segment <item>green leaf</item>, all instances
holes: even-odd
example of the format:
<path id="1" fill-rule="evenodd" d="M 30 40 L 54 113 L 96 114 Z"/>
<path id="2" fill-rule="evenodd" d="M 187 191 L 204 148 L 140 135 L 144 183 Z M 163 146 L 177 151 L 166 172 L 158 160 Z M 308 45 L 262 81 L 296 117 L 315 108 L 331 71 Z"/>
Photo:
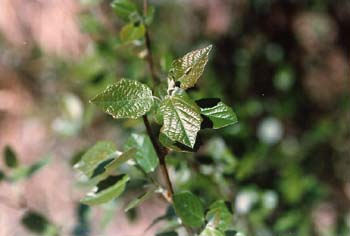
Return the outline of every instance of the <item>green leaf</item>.
<path id="1" fill-rule="evenodd" d="M 126 185 L 130 178 L 126 175 L 121 175 L 119 176 L 110 176 L 106 179 L 99 182 L 95 188 L 84 197 L 81 201 L 81 203 L 88 205 L 95 205 L 105 203 L 114 199 L 118 197 L 124 192 Z"/>
<path id="2" fill-rule="evenodd" d="M 129 20 L 129 16 L 133 13 L 137 11 L 137 8 L 135 4 L 129 0 L 114 0 L 111 4 L 111 6 L 114 10 L 117 15 L 124 20 L 127 21 Z"/>
<path id="3" fill-rule="evenodd" d="M 178 193 L 173 196 L 174 207 L 177 214 L 181 219 L 183 223 L 184 224 L 191 227 L 201 227 L 204 221 L 204 211 L 203 206 L 200 200 L 194 195 L 190 192 L 181 192 L 183 193 Z"/>
<path id="4" fill-rule="evenodd" d="M 193 148 L 196 140 L 197 134 L 200 129 L 202 119 L 200 115 L 200 110 L 196 103 L 191 100 L 185 92 L 168 97 L 162 101 L 160 109 L 163 114 L 163 126 L 160 131 L 170 139 L 181 143 L 191 148 Z"/>
<path id="5" fill-rule="evenodd" d="M 85 153 L 81 159 L 74 167 L 84 173 L 87 177 L 91 178 L 92 177 L 97 166 L 104 161 L 106 161 L 109 157 L 115 150 L 115 146 L 111 142 L 105 141 L 101 141 L 97 143 Z"/>
<path id="6" fill-rule="evenodd" d="M 21 222 L 25 227 L 27 229 L 35 233 L 41 234 L 41 235 L 45 233 L 50 224 L 50 223 L 46 217 L 41 214 L 37 212 L 31 211 L 27 211 L 23 216 L 21 220 Z"/>
<path id="7" fill-rule="evenodd" d="M 210 227 L 206 227 L 201 233 L 199 236 L 225 236 L 222 232 L 216 229 Z"/>
<path id="8" fill-rule="evenodd" d="M 204 126 L 204 128 L 212 128 L 216 129 L 231 125 L 237 122 L 237 118 L 235 113 L 233 112 L 232 108 L 226 105 L 218 99 L 202 99 L 195 102 L 199 105 L 199 106 L 201 110 L 201 114 L 208 118 L 211 123 L 212 124 Z"/>
<path id="9" fill-rule="evenodd" d="M 134 157 L 137 151 L 136 147 L 126 151 L 117 157 L 112 161 L 105 166 L 104 168 L 107 174 L 113 174 L 121 165 L 129 160 Z"/>
<path id="10" fill-rule="evenodd" d="M 0 171 L 0 184 L 1 182 L 1 181 L 5 179 L 6 177 L 5 173 L 1 170 Z"/>
<path id="11" fill-rule="evenodd" d="M 179 152 L 194 152 L 198 151 L 199 148 L 201 143 L 198 143 L 198 146 L 197 143 L 198 140 L 197 140 L 193 148 L 191 148 L 181 143 L 173 141 L 166 136 L 165 134 L 161 133 L 159 135 L 159 140 L 162 145 L 169 149 Z"/>
<path id="12" fill-rule="evenodd" d="M 20 166 L 14 169 L 10 172 L 9 176 L 7 176 L 9 180 L 15 182 L 30 178 L 46 165 L 49 163 L 50 159 L 51 158 L 43 158 L 29 166 Z"/>
<path id="13" fill-rule="evenodd" d="M 154 19 L 155 12 L 155 8 L 153 6 L 149 6 L 147 10 L 147 14 L 145 18 L 145 24 L 149 26 L 153 21 Z"/>
<path id="14" fill-rule="evenodd" d="M 4 149 L 4 160 L 7 167 L 12 168 L 16 168 L 18 165 L 18 161 L 16 155 L 16 154 L 13 149 L 9 146 L 7 145 Z"/>
<path id="15" fill-rule="evenodd" d="M 120 38 L 121 42 L 126 43 L 128 43 L 143 38 L 145 34 L 145 27 L 143 24 L 139 23 L 140 24 L 129 23 L 122 28 L 120 32 Z"/>
<path id="16" fill-rule="evenodd" d="M 165 232 L 160 232 L 155 235 L 157 236 L 178 236 L 178 233 L 175 231 L 167 231 Z"/>
<path id="17" fill-rule="evenodd" d="M 175 81 L 179 81 L 181 89 L 187 89 L 194 86 L 199 78 L 202 74 L 204 70 L 206 64 L 208 60 L 208 57 L 212 47 L 212 45 L 207 46 L 207 47 L 193 51 L 187 54 L 183 57 L 176 60 L 172 62 L 172 67 L 169 72 L 169 77 Z"/>
<path id="18" fill-rule="evenodd" d="M 135 148 L 137 148 L 136 156 L 136 162 L 141 166 L 144 171 L 148 173 L 153 172 L 156 168 L 158 166 L 159 162 L 157 155 L 154 149 L 151 141 L 149 137 L 145 135 L 133 134 L 132 134 L 127 141 L 125 145 L 126 149 Z"/>
<path id="19" fill-rule="evenodd" d="M 107 113 L 113 116 L 115 119 L 120 118 L 131 118 L 135 119 L 147 113 L 151 108 L 153 104 L 153 98 L 151 89 L 147 86 L 137 81 L 131 80 L 121 79 L 118 83 L 109 86 L 101 93 L 91 100 L 91 102 L 101 108 Z"/>
<path id="20" fill-rule="evenodd" d="M 124 211 L 126 212 L 136 207 L 151 197 L 155 192 L 157 188 L 155 187 L 154 187 L 150 189 L 149 190 L 138 197 L 134 199 L 130 202 L 127 205 Z"/>
<path id="21" fill-rule="evenodd" d="M 215 202 L 209 207 L 209 210 L 206 215 L 206 218 L 208 222 L 208 225 L 220 230 L 225 231 L 230 227 L 233 222 L 233 217 L 231 213 L 223 200 L 219 200 Z"/>

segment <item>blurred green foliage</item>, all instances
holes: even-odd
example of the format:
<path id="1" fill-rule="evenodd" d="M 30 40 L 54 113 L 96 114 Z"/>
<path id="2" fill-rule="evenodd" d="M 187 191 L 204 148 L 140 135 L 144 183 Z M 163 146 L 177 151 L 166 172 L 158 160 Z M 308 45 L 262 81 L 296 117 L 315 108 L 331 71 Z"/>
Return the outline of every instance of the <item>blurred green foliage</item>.
<path id="1" fill-rule="evenodd" d="M 344 236 L 350 234 L 350 202 L 346 187 L 349 181 L 350 136 L 349 119 L 350 106 L 349 83 L 335 92 L 331 86 L 313 74 L 319 86 L 313 87 L 308 84 L 308 72 L 314 69 L 324 73 L 319 64 L 324 65 L 331 52 L 338 50 L 349 56 L 350 44 L 350 23 L 349 4 L 345 1 L 271 1 L 249 0 L 237 6 L 229 1 L 230 10 L 238 6 L 240 11 L 233 11 L 229 28 L 222 34 L 206 33 L 203 10 L 193 10 L 182 1 L 151 1 L 153 23 L 149 26 L 158 74 L 163 78 L 171 66 L 171 61 L 187 51 L 212 43 L 214 52 L 204 76 L 190 92 L 191 98 L 219 97 L 233 107 L 238 117 L 238 124 L 216 131 L 204 130 L 199 133 L 198 139 L 202 145 L 197 153 L 171 153 L 168 159 L 176 191 L 191 190 L 208 207 L 218 198 L 230 203 L 227 211 L 232 211 L 234 228 L 225 235 L 296 235 L 300 236 L 319 235 L 337 235 Z M 86 54 L 74 62 L 50 58 L 43 66 L 48 74 L 45 81 L 39 80 L 37 84 L 52 84 L 58 87 L 58 93 L 54 95 L 56 100 L 47 103 L 61 104 L 55 125 L 57 133 L 66 137 L 76 137 L 97 122 L 120 125 L 124 127 L 118 144 L 123 144 L 131 130 L 142 130 L 141 121 L 135 120 L 114 121 L 88 105 L 87 101 L 110 84 L 123 77 L 131 78 L 150 85 L 149 73 L 144 59 L 145 49 L 141 41 L 142 27 L 137 24 L 137 15 L 131 19 L 137 27 L 130 38 L 119 35 L 122 25 L 114 14 L 121 14 L 119 9 L 109 9 L 109 1 L 90 1 L 80 18 L 81 28 L 92 38 Z M 173 209 L 169 208 L 163 217 L 156 218 L 155 224 L 162 220 L 168 221 L 160 235 L 175 235 L 176 221 Z M 128 169 L 137 180 L 130 181 L 125 188 L 141 193 L 140 189 L 146 177 L 136 169 Z M 338 33 L 337 39 L 325 46 L 321 43 L 329 33 L 306 45 L 304 39 L 310 39 L 315 31 L 322 36 L 323 32 L 334 31 Z M 89 216 L 81 216 L 74 235 L 89 235 Z M 331 213 L 318 211 L 321 204 L 329 204 L 336 214 L 328 225 L 316 224 Z M 318 13 L 326 22 L 329 17 L 337 28 L 327 28 L 327 23 L 312 20 Z M 29 65 L 39 57 L 35 51 L 21 66 Z M 110 24 L 105 24 L 96 12 L 99 6 Z M 302 14 L 306 14 L 306 21 L 296 25 L 297 20 L 302 19 Z M 334 91 L 327 100 L 319 99 L 329 92 Z M 348 68 L 336 67 L 348 76 Z M 126 171 L 127 166 L 121 165 L 120 170 Z M 333 79 L 334 71 L 326 75 Z M 308 26 L 310 31 L 299 32 Z M 118 203 L 124 204 L 123 199 L 117 199 Z M 135 1 L 135 5 L 141 6 L 140 1 Z M 134 7 L 129 5 L 126 10 Z"/>

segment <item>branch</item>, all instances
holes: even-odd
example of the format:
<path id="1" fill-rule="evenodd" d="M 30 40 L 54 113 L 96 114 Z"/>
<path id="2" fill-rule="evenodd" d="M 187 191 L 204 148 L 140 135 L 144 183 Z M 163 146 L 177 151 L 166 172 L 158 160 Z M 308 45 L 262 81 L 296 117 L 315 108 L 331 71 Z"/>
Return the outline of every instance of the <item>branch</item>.
<path id="1" fill-rule="evenodd" d="M 157 75 L 155 70 L 153 56 L 151 48 L 151 41 L 149 33 L 146 24 L 145 26 L 145 45 L 147 50 L 147 54 L 146 58 L 147 62 L 150 72 L 154 85 L 156 85 L 160 83 L 160 81 Z M 147 16 L 148 6 L 148 1 L 146 0 L 144 0 L 143 9 L 143 14 L 145 18 Z"/>
<path id="2" fill-rule="evenodd" d="M 154 134 L 150 125 L 147 115 L 143 115 L 143 121 L 154 148 L 156 151 L 158 157 L 163 178 L 166 185 L 168 197 L 169 200 L 172 201 L 172 197 L 174 193 L 173 187 L 171 182 L 166 164 L 165 158 L 168 152 L 168 151 L 165 147 L 160 144 L 157 138 Z M 154 85 L 159 85 L 160 81 L 155 72 L 155 71 L 152 52 L 151 47 L 151 42 L 147 26 L 144 27 L 146 27 L 145 36 L 145 43 L 147 50 L 147 56 L 146 58 L 151 75 Z M 147 14 L 148 8 L 148 1 L 144 0 L 143 11 L 144 16 L 148 15 Z"/>

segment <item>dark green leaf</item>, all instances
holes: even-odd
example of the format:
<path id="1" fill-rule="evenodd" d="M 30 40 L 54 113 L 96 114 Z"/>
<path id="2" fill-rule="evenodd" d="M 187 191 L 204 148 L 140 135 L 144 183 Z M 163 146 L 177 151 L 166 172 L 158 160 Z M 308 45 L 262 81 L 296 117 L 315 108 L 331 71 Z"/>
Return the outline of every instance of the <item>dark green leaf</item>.
<path id="1" fill-rule="evenodd" d="M 204 70 L 206 64 L 208 60 L 208 57 L 212 47 L 212 45 L 208 45 L 210 46 L 200 49 L 196 50 L 186 54 L 185 56 L 176 60 L 172 62 L 172 67 L 169 72 L 169 77 L 175 81 L 180 82 L 180 86 L 183 90 L 194 86 L 199 78 L 202 74 Z"/>
<path id="2" fill-rule="evenodd" d="M 126 206 L 125 211 L 126 212 L 136 207 L 140 204 L 142 203 L 151 197 L 155 192 L 157 188 L 155 187 L 153 187 L 143 194 L 138 197 L 134 199 Z"/>
<path id="3" fill-rule="evenodd" d="M 18 161 L 16 155 L 14 151 L 10 146 L 6 146 L 4 150 L 4 160 L 6 165 L 10 168 L 16 168 L 18 165 Z"/>
<path id="4" fill-rule="evenodd" d="M 42 234 L 44 234 L 46 231 L 50 223 L 49 222 L 46 218 L 46 217 L 41 214 L 37 212 L 31 211 L 27 211 L 22 218 L 21 222 L 27 229 L 35 233 Z"/>
<path id="5" fill-rule="evenodd" d="M 233 112 L 232 108 L 226 105 L 218 99 L 213 98 L 215 99 L 202 99 L 196 102 L 199 106 L 201 110 L 201 114 L 208 118 L 212 123 L 213 124 L 213 128 L 216 129 L 231 125 L 237 122 L 237 118 L 235 113 Z"/>
<path id="6" fill-rule="evenodd" d="M 120 166 L 121 165 L 129 160 L 134 157 L 137 151 L 136 147 L 131 149 L 126 151 L 114 159 L 114 160 L 104 167 L 106 171 L 107 174 L 113 174 Z"/>
<path id="7" fill-rule="evenodd" d="M 89 178 L 93 176 L 94 171 L 100 163 L 109 159 L 110 154 L 111 154 L 115 151 L 115 147 L 112 142 L 105 141 L 101 141 L 97 143 L 85 153 L 81 159 L 74 167 L 81 171 L 82 172 Z"/>
<path id="8" fill-rule="evenodd" d="M 0 172 L 0 182 L 6 178 L 5 174 L 1 169 Z"/>
<path id="9" fill-rule="evenodd" d="M 129 180 L 129 176 L 125 175 L 121 175 L 119 176 L 111 176 L 106 179 L 101 181 L 93 190 L 86 195 L 86 197 L 81 200 L 81 203 L 89 205 L 93 205 L 105 203 L 114 199 L 118 197 L 124 192 L 126 184 Z"/>
<path id="10" fill-rule="evenodd" d="M 155 235 L 157 236 L 178 236 L 178 233 L 175 231 L 167 231 L 165 232 L 160 232 Z"/>
<path id="11" fill-rule="evenodd" d="M 169 149 L 179 152 L 196 152 L 202 144 L 202 142 L 198 136 L 195 143 L 195 144 L 193 148 L 191 148 L 179 142 L 176 142 L 169 139 L 165 134 L 161 133 L 159 135 L 159 140 L 161 144 Z"/>
<path id="12" fill-rule="evenodd" d="M 117 15 L 124 20 L 127 21 L 129 20 L 129 16 L 133 13 L 137 11 L 137 8 L 135 4 L 129 0 L 114 0 L 111 4 L 111 6 L 114 10 Z"/>
<path id="13" fill-rule="evenodd" d="M 161 132 L 167 136 L 170 140 L 179 142 L 191 148 L 193 148 L 196 140 L 197 134 L 200 129 L 202 119 L 200 115 L 200 110 L 196 103 L 191 100 L 185 92 L 184 92 L 170 96 L 163 100 L 160 108 L 163 114 L 163 126 Z"/>
<path id="14" fill-rule="evenodd" d="M 207 219 L 209 225 L 217 229 L 224 231 L 228 229 L 231 225 L 233 222 L 233 217 L 231 213 L 223 200 L 219 200 L 215 202 L 209 207 L 209 210 L 206 215 L 206 219 Z"/>
<path id="15" fill-rule="evenodd" d="M 126 43 L 128 43 L 143 38 L 145 34 L 145 26 L 141 23 L 137 24 L 131 23 L 129 23 L 122 28 L 120 32 L 120 38 L 121 42 Z"/>
<path id="16" fill-rule="evenodd" d="M 105 91 L 104 91 L 91 100 L 91 102 L 101 108 L 107 113 L 111 115 L 115 118 L 131 118 L 135 119 L 143 115 L 150 110 L 153 104 L 153 98 L 151 89 L 147 86 L 137 81 L 124 79 L 121 79 L 118 83 L 108 86 Z"/>
<path id="17" fill-rule="evenodd" d="M 203 225 L 204 219 L 204 211 L 203 206 L 200 200 L 194 195 L 190 192 L 181 192 L 183 193 L 178 193 L 173 196 L 174 207 L 177 214 L 181 219 L 183 223 L 184 224 L 191 227 L 199 227 Z"/>
<path id="18" fill-rule="evenodd" d="M 136 156 L 136 162 L 143 168 L 145 172 L 149 173 L 154 171 L 158 165 L 159 161 L 156 153 L 154 149 L 151 141 L 149 137 L 145 135 L 133 134 L 132 134 L 125 144 L 126 149 L 135 148 L 137 149 Z"/>

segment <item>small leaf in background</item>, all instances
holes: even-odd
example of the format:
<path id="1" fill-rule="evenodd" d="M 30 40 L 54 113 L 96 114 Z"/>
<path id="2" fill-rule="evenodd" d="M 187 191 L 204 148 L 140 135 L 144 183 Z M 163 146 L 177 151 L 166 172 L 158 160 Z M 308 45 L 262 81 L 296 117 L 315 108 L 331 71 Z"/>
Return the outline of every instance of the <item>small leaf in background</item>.
<path id="1" fill-rule="evenodd" d="M 233 216 L 229 210 L 229 209 L 226 204 L 223 200 L 219 200 L 210 205 L 209 210 L 206 215 L 206 218 L 208 222 L 208 225 L 212 226 L 213 228 L 218 229 L 224 231 L 228 229 L 232 225 L 233 221 Z"/>
<path id="2" fill-rule="evenodd" d="M 6 178 L 4 177 L 6 177 L 4 172 L 1 170 L 0 171 L 0 182 Z"/>
<path id="3" fill-rule="evenodd" d="M 129 180 L 129 176 L 125 175 L 120 175 L 118 176 L 110 176 L 106 179 L 99 182 L 95 188 L 84 197 L 81 201 L 81 203 L 88 205 L 93 205 L 102 204 L 112 200 L 118 197 L 124 192 L 126 185 L 126 184 Z"/>
<path id="4" fill-rule="evenodd" d="M 22 180 L 27 179 L 31 177 L 35 174 L 42 168 L 49 163 L 50 159 L 49 157 L 45 157 L 47 158 L 43 158 L 33 164 L 29 166 L 25 166 L 23 165 L 16 168 L 11 171 L 7 177 L 12 182 L 16 182 Z"/>
<path id="5" fill-rule="evenodd" d="M 212 47 L 212 45 L 207 46 L 207 47 L 193 51 L 187 54 L 183 57 L 176 60 L 172 62 L 172 67 L 169 72 L 169 77 L 175 81 L 179 81 L 181 89 L 187 89 L 193 87 L 203 72 L 206 64 L 208 60 L 208 57 Z"/>
<path id="6" fill-rule="evenodd" d="M 208 118 L 212 123 L 212 127 L 203 127 L 206 128 L 211 128 L 218 129 L 226 126 L 231 125 L 237 122 L 237 118 L 235 113 L 233 112 L 232 108 L 226 105 L 218 99 L 214 98 L 211 98 L 207 99 L 203 99 L 196 101 L 197 105 L 199 106 L 201 110 L 201 114 Z"/>
<path id="7" fill-rule="evenodd" d="M 151 141 L 149 137 L 145 135 L 136 134 L 132 134 L 127 141 L 125 145 L 125 149 L 137 148 L 136 156 L 136 162 L 141 166 L 144 171 L 148 173 L 153 172 L 156 168 L 158 166 L 159 162 L 157 155 L 154 149 Z"/>
<path id="8" fill-rule="evenodd" d="M 149 26 L 153 21 L 154 19 L 155 11 L 155 7 L 151 6 L 149 6 L 147 10 L 147 14 L 145 18 L 145 24 Z"/>
<path id="9" fill-rule="evenodd" d="M 184 224 L 191 227 L 199 227 L 203 225 L 204 219 L 204 211 L 203 206 L 200 200 L 194 195 L 190 192 L 181 192 L 183 193 L 178 193 L 173 196 L 174 207 L 177 214 L 181 219 L 183 223 Z"/>
<path id="10" fill-rule="evenodd" d="M 137 7 L 136 6 L 132 1 L 128 0 L 114 0 L 111 4 L 111 6 L 114 10 L 117 15 L 118 16 L 124 20 L 127 21 L 129 20 L 129 16 L 133 13 L 137 11 Z"/>
<path id="11" fill-rule="evenodd" d="M 141 23 L 130 23 L 124 26 L 123 27 L 120 32 L 120 38 L 121 42 L 126 43 L 127 43 L 144 38 L 145 32 L 146 30 L 144 25 Z"/>
<path id="12" fill-rule="evenodd" d="M 200 115 L 200 110 L 196 103 L 192 101 L 186 93 L 182 92 L 183 93 L 176 94 L 163 100 L 160 108 L 163 114 L 164 124 L 160 131 L 173 141 L 177 141 L 193 149 L 195 143 L 198 131 L 200 130 L 202 119 Z"/>
<path id="13" fill-rule="evenodd" d="M 109 86 L 101 93 L 91 100 L 91 102 L 101 108 L 116 119 L 119 118 L 131 118 L 135 119 L 145 114 L 150 110 L 153 104 L 153 98 L 151 89 L 147 86 L 137 81 L 124 79 L 122 79 L 115 84 Z"/>
<path id="14" fill-rule="evenodd" d="M 146 192 L 138 197 L 134 199 L 129 203 L 128 202 L 127 206 L 126 206 L 124 211 L 127 212 L 132 209 L 136 207 L 151 197 L 155 192 L 157 188 L 155 187 L 153 187 Z"/>
<path id="15" fill-rule="evenodd" d="M 111 154 L 115 151 L 115 147 L 114 144 L 108 141 L 101 141 L 97 143 L 85 153 L 81 159 L 74 167 L 82 172 L 88 177 L 92 177 L 94 171 L 99 164 L 104 161 L 108 159 L 110 154 Z"/>
<path id="16" fill-rule="evenodd" d="M 225 231 L 225 236 L 239 236 L 238 232 L 234 230 L 227 230 L 229 231 Z M 243 235 L 244 234 L 240 235 L 243 236 Z"/>
<path id="17" fill-rule="evenodd" d="M 107 174 L 113 174 L 121 165 L 129 160 L 134 157 L 137 151 L 136 147 L 131 149 L 126 151 L 117 157 L 104 167 L 105 170 Z"/>
<path id="18" fill-rule="evenodd" d="M 16 168 L 18 166 L 18 162 L 16 154 L 13 149 L 9 146 L 7 145 L 4 149 L 4 161 L 7 167 L 12 168 Z"/>
<path id="19" fill-rule="evenodd" d="M 29 211 L 25 213 L 21 220 L 22 224 L 26 227 L 25 228 L 32 232 L 37 233 L 42 235 L 43 234 L 46 232 L 50 224 L 46 217 L 44 216 L 40 213 L 32 211 Z"/>
<path id="20" fill-rule="evenodd" d="M 201 233 L 199 236 L 226 236 L 220 231 L 210 227 L 206 227 Z"/>
<path id="21" fill-rule="evenodd" d="M 77 222 L 73 230 L 72 234 L 75 236 L 87 236 L 91 234 L 91 227 L 89 223 L 89 219 L 90 207 L 89 207 L 86 205 L 82 204 L 78 204 L 76 207 L 76 214 Z"/>
<path id="22" fill-rule="evenodd" d="M 155 235 L 157 236 L 178 236 L 178 233 L 175 231 L 167 231 L 165 232 L 160 232 Z"/>

